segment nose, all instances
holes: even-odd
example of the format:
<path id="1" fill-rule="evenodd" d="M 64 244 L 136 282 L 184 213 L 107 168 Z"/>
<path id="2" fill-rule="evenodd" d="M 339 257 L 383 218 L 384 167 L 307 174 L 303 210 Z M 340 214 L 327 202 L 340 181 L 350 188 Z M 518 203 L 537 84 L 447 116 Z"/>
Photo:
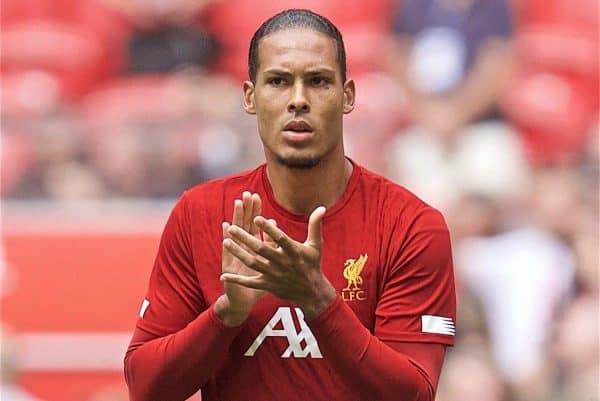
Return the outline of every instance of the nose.
<path id="1" fill-rule="evenodd" d="M 305 89 L 303 83 L 296 83 L 293 88 L 292 96 L 288 104 L 288 112 L 295 113 L 301 112 L 305 113 L 310 111 L 310 105 L 305 93 Z"/>

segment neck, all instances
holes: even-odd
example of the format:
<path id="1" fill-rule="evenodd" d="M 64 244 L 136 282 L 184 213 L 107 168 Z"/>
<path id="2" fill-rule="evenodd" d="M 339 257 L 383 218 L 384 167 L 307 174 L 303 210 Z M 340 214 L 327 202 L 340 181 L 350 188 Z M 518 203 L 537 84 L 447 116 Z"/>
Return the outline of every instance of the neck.
<path id="1" fill-rule="evenodd" d="M 273 160 L 267 160 L 267 175 L 276 201 L 282 206 L 293 213 L 306 215 L 310 213 L 317 207 L 322 205 L 328 208 L 334 204 L 342 197 L 353 171 L 353 164 L 342 155 L 340 159 L 332 161 L 321 160 L 315 167 L 307 169 L 297 169 L 286 167 Z"/>

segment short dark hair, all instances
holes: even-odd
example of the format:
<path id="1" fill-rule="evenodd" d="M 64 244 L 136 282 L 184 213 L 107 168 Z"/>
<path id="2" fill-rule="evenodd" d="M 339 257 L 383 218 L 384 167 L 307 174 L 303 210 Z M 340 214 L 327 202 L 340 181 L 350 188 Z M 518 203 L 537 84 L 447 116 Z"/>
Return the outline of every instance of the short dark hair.
<path id="1" fill-rule="evenodd" d="M 337 54 L 341 72 L 342 83 L 346 81 L 346 57 L 344 44 L 342 36 L 340 32 L 332 22 L 326 18 L 309 10 L 303 9 L 288 9 L 273 16 L 264 22 L 254 34 L 250 44 L 248 60 L 248 70 L 250 80 L 254 83 L 256 80 L 256 76 L 258 65 L 258 46 L 261 39 L 267 35 L 282 30 L 300 28 L 309 28 L 324 34 L 335 40 L 337 48 Z"/>

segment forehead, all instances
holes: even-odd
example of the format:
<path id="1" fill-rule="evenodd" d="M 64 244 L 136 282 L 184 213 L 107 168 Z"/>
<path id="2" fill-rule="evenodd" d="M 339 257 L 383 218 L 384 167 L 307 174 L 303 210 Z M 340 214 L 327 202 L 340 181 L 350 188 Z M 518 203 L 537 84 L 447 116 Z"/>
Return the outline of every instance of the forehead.
<path id="1" fill-rule="evenodd" d="M 259 71 L 277 67 L 290 69 L 303 68 L 308 68 L 320 66 L 327 67 L 337 70 L 339 69 L 339 65 L 337 57 L 337 47 L 334 39 L 320 32 L 310 29 L 286 29 L 269 34 L 263 37 L 259 43 L 258 50 L 258 69 Z"/>

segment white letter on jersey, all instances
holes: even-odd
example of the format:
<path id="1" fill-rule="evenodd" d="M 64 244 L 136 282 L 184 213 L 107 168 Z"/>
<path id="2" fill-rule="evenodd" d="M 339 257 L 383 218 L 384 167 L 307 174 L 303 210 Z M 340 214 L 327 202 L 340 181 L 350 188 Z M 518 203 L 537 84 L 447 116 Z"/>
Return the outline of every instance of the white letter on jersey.
<path id="1" fill-rule="evenodd" d="M 303 312 L 298 308 L 294 308 L 300 324 L 301 331 L 297 334 L 291 314 L 291 309 L 288 307 L 279 307 L 271 319 L 266 325 L 245 353 L 244 356 L 253 356 L 257 350 L 266 338 L 271 336 L 286 337 L 289 343 L 288 347 L 281 356 L 283 358 L 295 357 L 300 358 L 305 358 L 310 355 L 313 358 L 323 358 L 316 339 L 305 322 Z M 284 329 L 273 329 L 280 321 Z M 303 350 L 301 344 L 303 340 L 307 344 Z"/>
<path id="2" fill-rule="evenodd" d="M 147 299 L 144 299 L 139 313 L 139 317 L 142 319 L 150 303 Z"/>

